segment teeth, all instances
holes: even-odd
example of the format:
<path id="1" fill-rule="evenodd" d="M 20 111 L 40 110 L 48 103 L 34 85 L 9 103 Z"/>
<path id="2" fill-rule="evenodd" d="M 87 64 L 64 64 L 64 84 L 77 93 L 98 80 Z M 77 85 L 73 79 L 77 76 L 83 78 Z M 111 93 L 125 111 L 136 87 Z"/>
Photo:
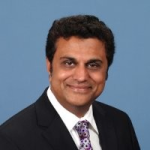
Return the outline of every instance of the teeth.
<path id="1" fill-rule="evenodd" d="M 89 91 L 90 87 L 88 86 L 76 86 L 68 85 L 70 89 L 76 93 L 87 93 Z"/>

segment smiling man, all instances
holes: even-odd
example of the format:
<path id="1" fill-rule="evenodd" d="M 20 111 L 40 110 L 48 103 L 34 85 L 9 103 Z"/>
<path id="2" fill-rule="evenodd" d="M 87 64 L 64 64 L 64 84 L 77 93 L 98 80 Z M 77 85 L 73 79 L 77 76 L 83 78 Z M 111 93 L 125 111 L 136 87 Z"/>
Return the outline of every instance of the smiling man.
<path id="1" fill-rule="evenodd" d="M 113 33 L 106 25 L 95 16 L 85 15 L 80 15 L 76 16 L 72 16 L 63 18 L 59 20 L 54 21 L 47 38 L 46 51 L 46 62 L 50 85 L 36 102 L 19 113 L 4 123 L 0 128 L 0 149 L 5 150 L 78 150 L 140 150 L 139 145 L 131 122 L 128 116 L 123 112 L 117 109 L 97 101 L 96 98 L 100 96 L 105 86 L 105 82 L 108 77 L 108 72 L 109 68 L 112 63 L 115 50 Z"/>

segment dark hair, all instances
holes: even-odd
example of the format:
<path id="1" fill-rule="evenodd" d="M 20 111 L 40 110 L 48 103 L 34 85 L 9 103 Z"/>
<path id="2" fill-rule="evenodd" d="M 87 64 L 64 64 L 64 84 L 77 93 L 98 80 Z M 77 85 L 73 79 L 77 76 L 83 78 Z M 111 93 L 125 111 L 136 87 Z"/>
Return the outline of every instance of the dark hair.
<path id="1" fill-rule="evenodd" d="M 47 39 L 46 48 L 46 56 L 50 62 L 52 62 L 56 49 L 56 44 L 57 40 L 61 37 L 66 38 L 68 38 L 72 36 L 76 36 L 80 38 L 96 38 L 105 43 L 106 55 L 108 63 L 108 69 L 111 64 L 112 64 L 115 51 L 114 37 L 112 31 L 106 26 L 104 22 L 100 21 L 97 17 L 89 15 L 78 15 L 76 16 L 71 16 L 62 18 L 59 20 L 55 20 L 52 25 L 52 26 L 49 31 Z"/>

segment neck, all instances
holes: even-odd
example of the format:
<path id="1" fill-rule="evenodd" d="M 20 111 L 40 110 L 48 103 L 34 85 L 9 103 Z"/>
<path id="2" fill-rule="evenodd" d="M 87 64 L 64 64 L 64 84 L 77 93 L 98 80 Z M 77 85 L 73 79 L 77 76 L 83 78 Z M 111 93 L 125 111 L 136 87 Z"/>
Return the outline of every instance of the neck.
<path id="1" fill-rule="evenodd" d="M 90 106 L 73 106 L 75 107 L 70 110 L 66 108 L 66 109 L 72 113 L 79 118 L 80 118 L 84 117 L 87 112 L 88 111 Z"/>

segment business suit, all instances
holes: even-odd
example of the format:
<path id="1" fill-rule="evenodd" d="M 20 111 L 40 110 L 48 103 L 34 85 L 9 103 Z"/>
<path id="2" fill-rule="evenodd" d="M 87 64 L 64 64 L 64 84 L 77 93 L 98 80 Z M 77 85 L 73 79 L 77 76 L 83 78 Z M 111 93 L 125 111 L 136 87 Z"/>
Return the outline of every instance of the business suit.
<path id="1" fill-rule="evenodd" d="M 49 101 L 45 90 L 41 97 L 33 104 L 16 115 L 9 120 L 0 127 L 0 150 L 78 150 L 72 138 L 64 124 L 54 108 Z M 126 114 L 114 108 L 98 102 L 93 102 L 93 110 L 94 116 L 99 132 L 100 139 L 100 143 L 102 147 L 102 150 L 138 150 L 140 149 L 130 120 Z M 69 122 L 69 117 L 68 120 Z"/>

